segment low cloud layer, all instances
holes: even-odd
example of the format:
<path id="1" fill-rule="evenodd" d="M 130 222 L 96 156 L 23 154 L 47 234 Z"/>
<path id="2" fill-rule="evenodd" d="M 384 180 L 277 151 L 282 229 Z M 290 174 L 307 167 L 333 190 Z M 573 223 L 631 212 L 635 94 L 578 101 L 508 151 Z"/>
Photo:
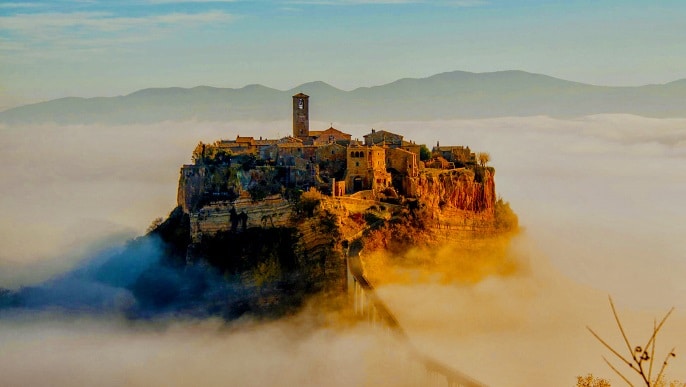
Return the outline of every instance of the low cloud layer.
<path id="1" fill-rule="evenodd" d="M 168 123 L 146 126 L 76 126 L 0 127 L 0 179 L 4 182 L 1 188 L 0 210 L 4 214 L 0 222 L 0 267 L 11 267 L 11 270 L 0 270 L 0 287 L 12 287 L 45 279 L 72 266 L 94 247 L 142 234 L 154 218 L 166 216 L 176 205 L 176 188 L 181 164 L 190 162 L 190 154 L 198 141 L 212 142 L 220 138 L 229 138 L 241 133 L 259 133 L 270 136 L 285 135 L 287 123 L 258 124 L 254 123 L 200 124 L 190 123 Z"/>
<path id="2" fill-rule="evenodd" d="M 380 287 L 379 294 L 396 314 L 400 323 L 420 350 L 445 362 L 456 368 L 467 370 L 471 376 L 491 386 L 539 386 L 574 385 L 575 376 L 590 373 L 610 379 L 615 386 L 623 383 L 604 363 L 601 356 L 605 356 L 619 366 L 611 354 L 589 334 L 585 327 L 590 326 L 622 353 L 627 351 L 612 316 L 606 293 L 574 282 L 556 269 L 525 232 L 513 240 L 506 259 L 518 263 L 518 270 L 505 274 L 494 274 L 475 284 L 465 283 L 458 275 L 454 282 L 439 281 L 409 284 L 396 283 Z M 682 329 L 686 321 L 686 314 L 681 310 L 671 317 L 658 337 L 657 364 L 661 364 L 663 357 L 676 345 L 679 356 L 670 361 L 668 376 L 683 380 L 686 375 L 686 362 L 679 358 L 686 344 Z M 667 310 L 642 310 L 626 304 L 619 311 L 627 333 L 634 344 L 644 346 L 651 335 L 653 318 L 661 318 Z M 459 252 L 445 249 L 435 258 L 438 262 L 454 260 Z M 627 373 L 634 381 L 634 375 Z"/>
<path id="3" fill-rule="evenodd" d="M 384 123 L 334 126 L 361 138 L 372 127 L 402 133 L 420 143 L 463 144 L 491 154 L 499 194 L 513 206 L 525 230 L 511 252 L 527 269 L 510 276 L 493 275 L 476 284 L 430 283 L 386 286 L 380 290 L 417 347 L 481 380 L 498 385 L 573 385 L 573 377 L 587 372 L 612 377 L 600 358 L 603 350 L 584 329 L 586 324 L 617 340 L 605 296 L 614 296 L 634 337 L 643 337 L 653 319 L 674 304 L 678 313 L 669 321 L 661 345 L 674 344 L 686 350 L 679 328 L 684 325 L 686 264 L 682 261 L 686 247 L 686 207 L 681 202 L 686 195 L 686 120 L 659 120 L 625 116 L 597 116 L 569 121 L 539 117 L 483 120 Z M 289 123 L 172 123 L 132 126 L 0 127 L 0 198 L 0 245 L 0 288 L 34 284 L 73 268 L 95 248 L 114 245 L 142 233 L 154 217 L 164 216 L 174 207 L 179 166 L 188 161 L 195 143 L 244 135 L 272 137 L 289 133 Z M 379 377 L 393 377 L 395 368 L 383 369 L 385 355 L 357 356 L 375 348 L 376 334 L 360 327 L 347 331 L 318 327 L 305 336 L 297 336 L 308 325 L 292 321 L 263 325 L 242 323 L 228 328 L 216 320 L 172 321 L 161 325 L 92 316 L 75 319 L 43 311 L 36 315 L 0 319 L 0 380 L 25 385 L 50 380 L 58 384 L 150 384 L 218 384 L 237 379 L 240 384 L 323 384 L 327 375 L 344 384 L 357 384 L 378 374 L 340 374 L 341 370 L 377 369 Z M 686 380 L 682 356 L 676 357 L 669 368 L 671 376 Z M 313 129 L 330 125 L 316 122 Z"/>
<path id="4" fill-rule="evenodd" d="M 346 329 L 326 328 L 311 315 L 304 314 L 295 319 L 268 323 L 237 322 L 228 325 L 221 320 L 181 321 L 153 324 L 132 322 L 117 319 L 75 318 L 49 315 L 44 319 L 26 318 L 0 321 L 0 379 L 5 386 L 46 385 L 150 386 L 154 385 L 177 386 L 222 386 L 226 385 L 257 386 L 273 385 L 300 386 L 416 385 L 416 377 L 422 377 L 421 369 L 415 370 L 401 347 L 385 339 L 381 333 L 364 326 L 353 326 Z"/>

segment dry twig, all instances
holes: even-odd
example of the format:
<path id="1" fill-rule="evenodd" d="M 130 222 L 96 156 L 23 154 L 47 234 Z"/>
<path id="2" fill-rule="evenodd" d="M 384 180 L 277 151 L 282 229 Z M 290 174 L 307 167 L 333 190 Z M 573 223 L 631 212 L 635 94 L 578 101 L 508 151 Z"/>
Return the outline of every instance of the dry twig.
<path id="1" fill-rule="evenodd" d="M 587 326 L 587 328 L 594 337 L 617 357 L 626 364 L 639 375 L 647 387 L 653 387 L 659 385 L 661 379 L 670 357 L 676 357 L 674 347 L 666 356 L 655 381 L 651 381 L 655 354 L 656 338 L 658 333 L 661 329 L 667 319 L 675 308 L 670 309 L 658 324 L 654 320 L 653 331 L 647 343 L 644 347 L 637 346 L 633 347 L 628 337 L 625 332 L 611 297 L 609 297 L 609 301 L 614 318 L 620 332 L 630 354 L 630 359 L 622 355 L 598 335 L 597 333 Z M 629 379 L 615 367 L 603 356 L 603 359 L 613 371 L 619 375 L 629 386 L 633 386 Z M 648 360 L 648 368 L 647 373 L 644 367 L 644 363 Z"/>

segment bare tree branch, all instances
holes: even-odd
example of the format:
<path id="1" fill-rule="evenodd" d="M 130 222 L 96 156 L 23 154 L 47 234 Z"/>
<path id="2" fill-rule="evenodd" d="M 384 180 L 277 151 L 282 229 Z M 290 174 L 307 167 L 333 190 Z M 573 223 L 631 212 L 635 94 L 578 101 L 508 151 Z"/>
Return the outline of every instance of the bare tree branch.
<path id="1" fill-rule="evenodd" d="M 611 308 L 615 321 L 630 354 L 631 360 L 623 356 L 600 337 L 597 333 L 587 326 L 588 331 L 609 350 L 632 369 L 638 373 L 647 387 L 654 387 L 660 385 L 665 370 L 669 361 L 669 357 L 675 357 L 675 347 L 670 351 L 665 358 L 659 372 L 656 381 L 651 381 L 655 356 L 656 341 L 657 335 L 667 319 L 673 311 L 674 307 L 669 310 L 659 323 L 654 319 L 653 326 L 653 331 L 645 347 L 638 347 L 633 348 L 625 332 L 615 306 L 611 297 L 608 297 Z M 621 373 L 603 356 L 603 359 L 613 371 L 619 375 L 629 386 L 633 386 L 631 382 Z M 645 361 L 649 362 L 648 370 L 646 371 L 643 366 Z"/>
<path id="2" fill-rule="evenodd" d="M 675 356 L 674 352 L 676 348 L 672 348 L 672 349 L 666 356 L 659 373 L 656 379 L 655 384 L 656 385 L 658 385 L 659 382 L 662 377 L 664 371 L 668 363 L 669 357 L 671 356 Z"/>
<path id="3" fill-rule="evenodd" d="M 632 357 L 634 361 L 638 362 L 634 354 L 634 350 L 631 345 L 624 331 L 624 330 L 617 313 L 613 302 L 611 297 L 609 296 L 608 295 L 609 302 L 616 322 L 623 338 L 627 346 L 629 353 L 631 353 Z"/>
<path id="4" fill-rule="evenodd" d="M 658 325 L 656 329 L 655 327 L 653 333 L 646 346 L 646 348 L 650 345 L 653 340 L 655 340 L 657 334 L 659 330 L 660 330 L 667 319 L 670 316 L 674 309 L 674 307 L 672 307 L 666 314 L 661 321 L 659 325 Z"/>
<path id="5" fill-rule="evenodd" d="M 597 334 L 589 327 L 585 327 L 590 331 L 593 336 L 598 340 L 607 348 L 620 359 L 623 361 L 633 369 L 638 372 L 639 371 L 634 368 L 634 366 L 630 361 L 626 359 L 615 350 L 608 344 Z"/>
<path id="6" fill-rule="evenodd" d="M 619 375 L 629 386 L 634 387 L 632 383 L 621 373 L 603 356 L 603 359 L 613 371 Z"/>

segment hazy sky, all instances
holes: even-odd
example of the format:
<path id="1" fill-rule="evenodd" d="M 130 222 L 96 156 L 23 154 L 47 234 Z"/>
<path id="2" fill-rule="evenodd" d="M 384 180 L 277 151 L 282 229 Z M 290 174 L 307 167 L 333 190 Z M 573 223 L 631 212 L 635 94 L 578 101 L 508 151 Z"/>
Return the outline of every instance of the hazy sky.
<path id="1" fill-rule="evenodd" d="M 0 107 L 66 96 L 104 96 L 124 94 L 147 87 L 212 85 L 222 87 L 241 87 L 252 82 L 283 89 L 314 80 L 322 80 L 344 89 L 381 84 L 405 77 L 421 77 L 452 70 L 482 72 L 513 69 L 542 73 L 571 80 L 606 85 L 632 85 L 666 82 L 686 77 L 686 28 L 686 2 L 679 0 L 646 1 L 638 0 L 560 1 L 526 0 L 269 0 L 258 1 L 222 0 L 129 0 L 123 1 L 81 0 L 0 1 Z"/>

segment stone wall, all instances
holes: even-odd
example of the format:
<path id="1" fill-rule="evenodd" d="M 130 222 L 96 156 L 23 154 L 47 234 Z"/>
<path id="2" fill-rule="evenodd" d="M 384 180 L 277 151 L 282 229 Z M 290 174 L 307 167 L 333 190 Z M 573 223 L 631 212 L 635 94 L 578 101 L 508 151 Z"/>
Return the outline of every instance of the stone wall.
<path id="1" fill-rule="evenodd" d="M 386 150 L 386 164 L 387 168 L 391 168 L 402 174 L 407 175 L 412 177 L 416 177 L 418 173 L 417 155 L 409 151 L 402 149 L 396 149 L 390 148 Z"/>

